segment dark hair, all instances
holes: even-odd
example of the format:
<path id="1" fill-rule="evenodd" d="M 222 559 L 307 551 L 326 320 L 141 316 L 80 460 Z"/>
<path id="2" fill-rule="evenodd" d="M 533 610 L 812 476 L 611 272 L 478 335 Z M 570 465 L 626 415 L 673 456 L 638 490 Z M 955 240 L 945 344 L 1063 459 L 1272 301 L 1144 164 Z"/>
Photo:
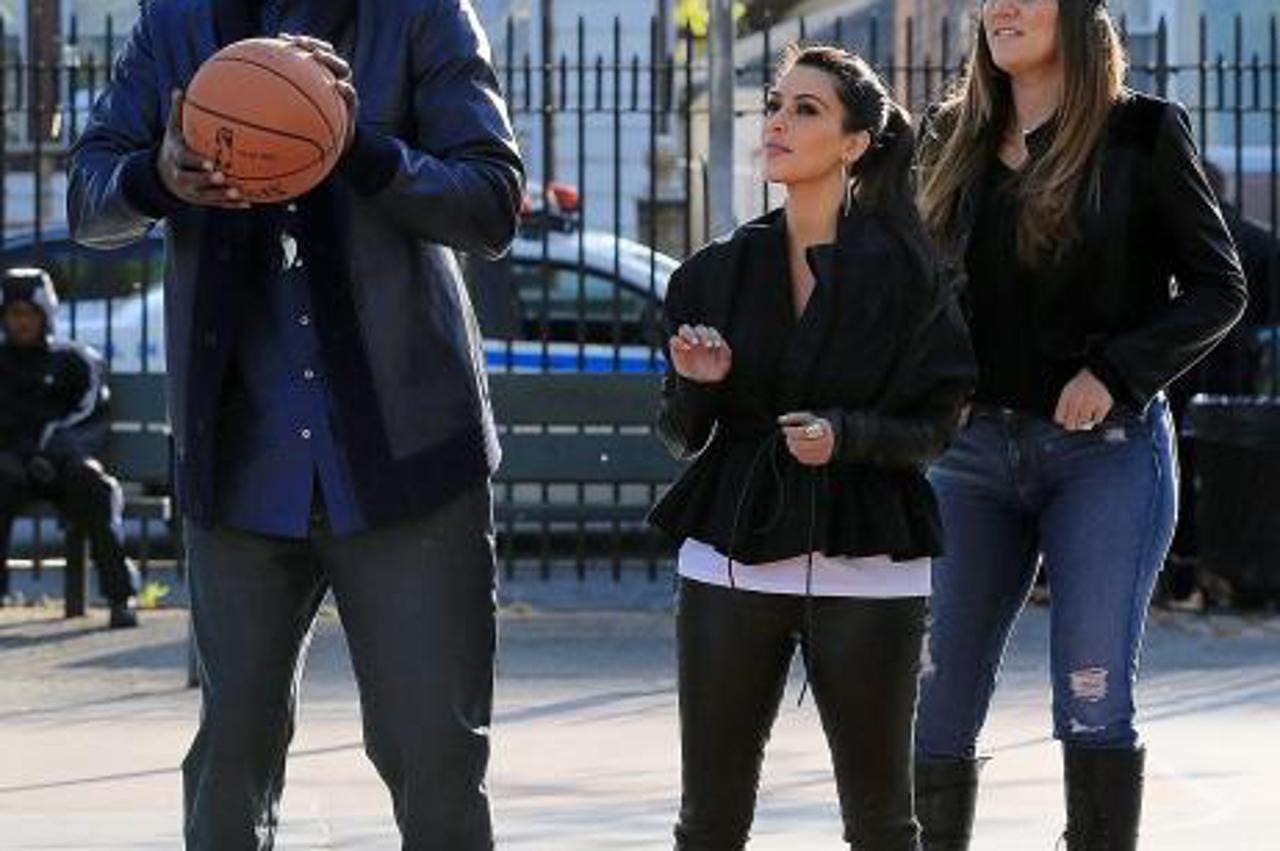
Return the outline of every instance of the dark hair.
<path id="1" fill-rule="evenodd" d="M 862 207 L 880 216 L 905 243 L 925 275 L 931 276 L 934 265 L 931 243 L 915 204 L 912 177 L 916 141 L 909 112 L 892 98 L 885 84 L 864 59 L 838 46 L 818 44 L 793 44 L 786 49 L 778 70 L 779 77 L 797 66 L 814 68 L 830 74 L 844 111 L 844 128 L 846 132 L 866 131 L 870 137 L 870 146 L 852 169 L 853 193 Z"/>
<path id="2" fill-rule="evenodd" d="M 1045 255 L 1060 252 L 1078 236 L 1076 212 L 1080 199 L 1087 193 L 1095 154 L 1113 105 L 1124 97 L 1123 83 L 1127 65 L 1124 49 L 1106 4 L 1097 0 L 1060 0 L 1056 35 L 1062 56 L 1064 75 L 1063 99 L 1057 114 L 1059 129 L 1046 152 L 1029 162 L 1017 183 L 1021 210 L 1018 225 L 1018 254 L 1025 264 L 1038 265 Z M 963 198 L 974 186 L 1002 137 L 1015 120 L 1010 76 L 995 64 L 980 12 L 975 12 L 973 44 L 964 75 L 938 108 L 921 143 L 919 170 L 919 203 L 932 235 L 946 243 L 958 236 Z"/>

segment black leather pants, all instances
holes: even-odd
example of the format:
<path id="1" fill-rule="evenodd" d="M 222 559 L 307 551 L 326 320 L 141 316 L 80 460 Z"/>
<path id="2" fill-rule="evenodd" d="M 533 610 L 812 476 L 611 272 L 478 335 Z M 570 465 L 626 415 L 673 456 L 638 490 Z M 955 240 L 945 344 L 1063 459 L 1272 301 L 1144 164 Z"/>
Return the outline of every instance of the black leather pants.
<path id="1" fill-rule="evenodd" d="M 796 644 L 802 648 L 810 682 L 830 748 L 844 824 L 844 840 L 860 851 L 918 851 L 919 833 L 912 809 L 912 771 L 913 729 L 920 658 L 927 604 L 924 598 L 885 599 L 811 598 L 807 613 L 805 598 L 727 589 L 681 579 L 677 620 L 683 789 L 675 847 L 680 851 L 735 851 L 745 846 L 751 826 L 764 749 L 782 697 Z"/>

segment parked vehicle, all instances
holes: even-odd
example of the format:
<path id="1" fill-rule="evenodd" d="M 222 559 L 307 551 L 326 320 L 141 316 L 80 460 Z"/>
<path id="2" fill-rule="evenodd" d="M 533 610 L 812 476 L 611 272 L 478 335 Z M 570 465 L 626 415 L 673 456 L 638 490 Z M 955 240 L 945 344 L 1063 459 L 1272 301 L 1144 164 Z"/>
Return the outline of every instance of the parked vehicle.
<path id="1" fill-rule="evenodd" d="M 580 228 L 575 193 L 570 187 L 553 186 L 546 200 L 527 203 L 520 231 L 508 255 L 497 262 L 466 261 L 468 286 L 485 339 L 488 366 L 491 371 L 613 372 L 655 371 L 660 369 L 658 320 L 669 277 L 678 261 L 639 243 L 604 232 Z M 165 367 L 162 227 L 140 243 L 104 253 L 76 246 L 65 228 L 44 232 L 38 244 L 33 233 L 6 240 L 0 260 L 5 266 L 42 265 L 51 272 L 66 303 L 62 333 L 99 348 L 114 371 L 160 371 Z"/>

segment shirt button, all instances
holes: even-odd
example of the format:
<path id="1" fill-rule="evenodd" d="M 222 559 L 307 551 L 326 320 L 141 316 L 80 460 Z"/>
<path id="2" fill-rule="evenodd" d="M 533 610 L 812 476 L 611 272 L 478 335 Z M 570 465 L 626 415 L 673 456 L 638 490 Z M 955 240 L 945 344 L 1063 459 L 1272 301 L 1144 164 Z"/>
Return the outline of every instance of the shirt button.
<path id="1" fill-rule="evenodd" d="M 301 314 L 298 319 L 298 323 L 302 326 L 309 326 L 311 322 L 311 317 L 307 314 Z"/>
<path id="2" fill-rule="evenodd" d="M 303 371 L 303 376 L 305 380 L 310 381 L 314 379 L 316 374 L 312 369 L 308 368 Z"/>
<path id="3" fill-rule="evenodd" d="M 286 207 L 287 212 L 292 213 L 297 212 L 297 207 L 296 203 L 289 203 Z"/>
<path id="4" fill-rule="evenodd" d="M 299 431 L 299 436 L 304 440 L 310 440 L 312 436 L 312 431 L 308 428 L 304 428 Z"/>

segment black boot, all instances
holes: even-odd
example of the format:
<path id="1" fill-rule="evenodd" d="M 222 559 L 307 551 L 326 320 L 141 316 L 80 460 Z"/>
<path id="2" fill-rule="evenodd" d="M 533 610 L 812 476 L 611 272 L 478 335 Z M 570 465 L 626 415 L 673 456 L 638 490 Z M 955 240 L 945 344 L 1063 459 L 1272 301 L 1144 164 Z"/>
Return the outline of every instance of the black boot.
<path id="1" fill-rule="evenodd" d="M 985 760 L 953 759 L 917 759 L 915 763 L 915 805 L 917 817 L 922 827 L 922 851 L 964 851 L 968 849 L 974 821 L 980 769 Z"/>
<path id="2" fill-rule="evenodd" d="M 1067 828 L 1064 836 L 1068 851 L 1136 851 L 1139 831 L 1143 786 L 1144 750 L 1094 749 L 1064 746 L 1067 817 Z"/>

